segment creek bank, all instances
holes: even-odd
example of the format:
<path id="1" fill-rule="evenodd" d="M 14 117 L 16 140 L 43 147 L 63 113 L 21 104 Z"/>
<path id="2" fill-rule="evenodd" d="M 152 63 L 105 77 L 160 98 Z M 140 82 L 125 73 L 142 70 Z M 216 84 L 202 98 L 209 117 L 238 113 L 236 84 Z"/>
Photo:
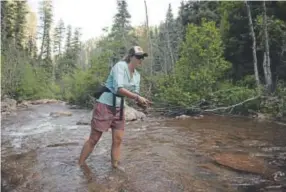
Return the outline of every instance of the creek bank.
<path id="1" fill-rule="evenodd" d="M 14 113 L 19 109 L 28 108 L 33 105 L 50 104 L 62 103 L 66 105 L 68 105 L 67 103 L 63 101 L 54 99 L 48 99 L 32 100 L 17 102 L 16 100 L 8 98 L 9 97 L 4 97 L 2 101 L 1 102 L 1 111 L 2 117 Z M 125 108 L 125 120 L 128 121 L 143 120 L 146 116 L 144 113 L 130 106 L 126 105 Z M 72 112 L 70 111 L 51 111 L 49 115 L 56 118 L 56 117 L 67 116 L 72 116 Z M 89 125 L 90 123 L 91 118 L 92 114 L 92 110 L 91 110 L 90 114 L 87 118 L 86 116 L 81 118 L 77 123 L 77 125 Z M 76 105 L 69 105 L 69 107 L 71 110 L 74 109 L 81 109 L 81 107 Z"/>
<path id="2" fill-rule="evenodd" d="M 65 104 L 65 102 L 60 100 L 52 99 L 46 99 L 32 100 L 28 100 L 18 101 L 14 99 L 12 99 L 6 96 L 4 96 L 1 101 L 1 113 L 2 117 L 8 115 L 15 113 L 17 110 L 30 107 L 32 105 L 50 104 L 61 103 Z"/>
<path id="3" fill-rule="evenodd" d="M 201 115 L 215 115 L 232 116 L 247 117 L 255 119 L 259 121 L 277 122 L 281 124 L 286 123 L 286 106 L 284 101 L 283 96 L 264 95 L 257 95 L 234 104 L 228 104 L 224 103 L 223 99 L 218 99 L 214 100 L 210 98 L 210 100 L 202 99 L 194 103 L 187 106 L 182 106 L 165 102 L 159 101 L 156 107 L 158 112 L 161 112 L 161 115 L 166 116 L 173 118 L 173 117 L 181 119 L 184 119 L 192 117 L 196 119 L 201 117 Z"/>
<path id="4" fill-rule="evenodd" d="M 204 117 L 204 115 L 213 115 L 234 116 L 241 116 L 245 117 L 252 118 L 258 121 L 263 121 L 274 122 L 279 124 L 286 125 L 286 116 L 282 116 L 276 117 L 270 114 L 262 113 L 250 109 L 245 113 L 239 113 L 235 115 L 232 113 L 225 111 L 225 108 L 221 108 L 221 110 L 211 109 L 207 102 L 201 102 L 198 106 L 194 106 L 188 109 L 181 108 L 177 107 L 172 109 L 167 107 L 165 108 L 160 108 L 159 116 L 164 116 L 172 118 L 181 119 L 190 119 L 188 118 L 196 119 L 200 119 Z M 69 105 L 69 109 L 82 109 L 82 107 L 75 105 L 70 105 L 66 102 L 59 100 L 53 99 L 49 99 L 29 100 L 17 101 L 6 96 L 3 96 L 1 103 L 1 114 L 3 118 L 7 115 L 15 114 L 18 109 L 27 108 L 32 105 L 49 104 L 61 103 Z M 125 117 L 126 121 L 133 121 L 143 119 L 146 117 L 146 114 L 135 108 L 136 107 L 126 105 L 125 113 Z M 54 111 L 50 113 L 50 116 L 56 117 L 63 116 L 72 116 L 71 112 L 62 112 Z M 92 114 L 92 110 L 89 117 L 84 117 L 77 122 L 77 125 L 86 125 L 90 124 L 90 119 Z M 157 111 L 156 107 L 149 110 L 154 115 Z"/>
<path id="5" fill-rule="evenodd" d="M 172 107 L 162 107 L 158 106 L 158 109 L 155 108 L 151 110 L 157 112 L 162 116 L 165 116 L 170 118 L 181 119 L 190 119 L 188 118 L 196 119 L 200 119 L 207 115 L 213 115 L 226 116 L 235 117 L 233 116 L 251 118 L 255 120 L 260 121 L 272 122 L 284 125 L 286 125 L 286 115 L 279 113 L 279 115 L 270 114 L 252 110 L 253 109 L 246 109 L 246 108 L 242 111 L 236 111 L 232 109 L 234 108 L 228 107 L 217 107 L 206 105 L 200 106 L 202 105 L 196 105 L 198 106 L 184 107 L 178 107 L 180 106 Z"/>

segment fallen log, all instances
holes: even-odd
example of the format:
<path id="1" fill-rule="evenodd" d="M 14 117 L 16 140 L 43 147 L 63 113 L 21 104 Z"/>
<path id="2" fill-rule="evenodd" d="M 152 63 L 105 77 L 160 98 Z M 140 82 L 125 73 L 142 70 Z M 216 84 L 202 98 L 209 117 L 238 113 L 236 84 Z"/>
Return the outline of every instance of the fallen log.
<path id="1" fill-rule="evenodd" d="M 229 113 L 231 113 L 235 107 L 242 105 L 250 101 L 256 100 L 257 99 L 261 97 L 262 96 L 255 96 L 257 97 L 253 97 L 248 99 L 236 104 L 229 106 L 225 107 L 221 107 L 213 109 L 206 109 L 202 111 L 208 112 L 212 112 L 220 110 L 226 110 L 231 109 Z"/>

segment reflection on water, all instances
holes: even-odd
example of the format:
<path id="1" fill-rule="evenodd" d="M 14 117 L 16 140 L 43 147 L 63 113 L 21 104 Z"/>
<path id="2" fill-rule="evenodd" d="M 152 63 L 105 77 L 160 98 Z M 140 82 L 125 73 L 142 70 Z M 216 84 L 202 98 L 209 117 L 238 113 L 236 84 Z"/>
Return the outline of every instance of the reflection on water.
<path id="1" fill-rule="evenodd" d="M 82 145 L 89 134 L 89 126 L 76 125 L 77 121 L 84 115 L 90 115 L 89 111 L 79 110 L 70 110 L 65 105 L 53 104 L 47 105 L 35 106 L 31 109 L 19 112 L 16 118 L 12 117 L 2 121 L 2 168 L 1 172 L 2 178 L 2 191 L 48 191 L 52 192 L 89 191 L 131 191 L 158 192 L 205 191 L 209 192 L 216 191 L 281 191 L 286 190 L 286 132 L 286 127 L 276 124 L 255 122 L 251 120 L 240 118 L 212 117 L 205 117 L 201 119 L 173 120 L 150 118 L 144 121 L 132 122 L 127 125 L 122 148 L 122 161 L 125 171 L 115 170 L 110 167 L 110 154 L 111 136 L 110 132 L 105 133 L 87 161 L 87 166 L 81 168 L 76 165 Z M 50 111 L 72 111 L 73 116 L 53 118 L 49 116 Z"/>

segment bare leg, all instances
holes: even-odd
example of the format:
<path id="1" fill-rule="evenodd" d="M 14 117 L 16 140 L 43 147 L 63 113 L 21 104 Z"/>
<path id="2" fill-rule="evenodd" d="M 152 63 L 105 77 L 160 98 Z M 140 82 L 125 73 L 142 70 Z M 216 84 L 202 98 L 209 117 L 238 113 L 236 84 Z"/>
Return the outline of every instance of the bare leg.
<path id="1" fill-rule="evenodd" d="M 124 135 L 124 130 L 120 130 L 112 129 L 112 140 L 111 157 L 112 165 L 115 169 L 116 168 L 118 167 L 118 163 L 120 158 L 120 149 L 122 141 L 123 133 Z"/>
<path id="2" fill-rule="evenodd" d="M 95 146 L 101 137 L 102 134 L 103 133 L 95 130 L 92 130 L 92 131 L 89 138 L 85 143 L 82 149 L 80 157 L 78 163 L 80 166 L 84 165 L 85 161 L 89 156 L 90 154 L 93 150 Z"/>

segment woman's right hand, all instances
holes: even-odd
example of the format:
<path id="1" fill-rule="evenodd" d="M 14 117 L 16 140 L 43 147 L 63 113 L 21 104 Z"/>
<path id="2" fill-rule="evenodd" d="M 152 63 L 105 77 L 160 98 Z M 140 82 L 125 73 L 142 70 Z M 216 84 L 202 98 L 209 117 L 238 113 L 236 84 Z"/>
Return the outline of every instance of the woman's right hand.
<path id="1" fill-rule="evenodd" d="M 152 102 L 145 98 L 141 96 L 137 96 L 139 97 L 135 100 L 140 104 L 146 106 L 152 103 Z"/>

